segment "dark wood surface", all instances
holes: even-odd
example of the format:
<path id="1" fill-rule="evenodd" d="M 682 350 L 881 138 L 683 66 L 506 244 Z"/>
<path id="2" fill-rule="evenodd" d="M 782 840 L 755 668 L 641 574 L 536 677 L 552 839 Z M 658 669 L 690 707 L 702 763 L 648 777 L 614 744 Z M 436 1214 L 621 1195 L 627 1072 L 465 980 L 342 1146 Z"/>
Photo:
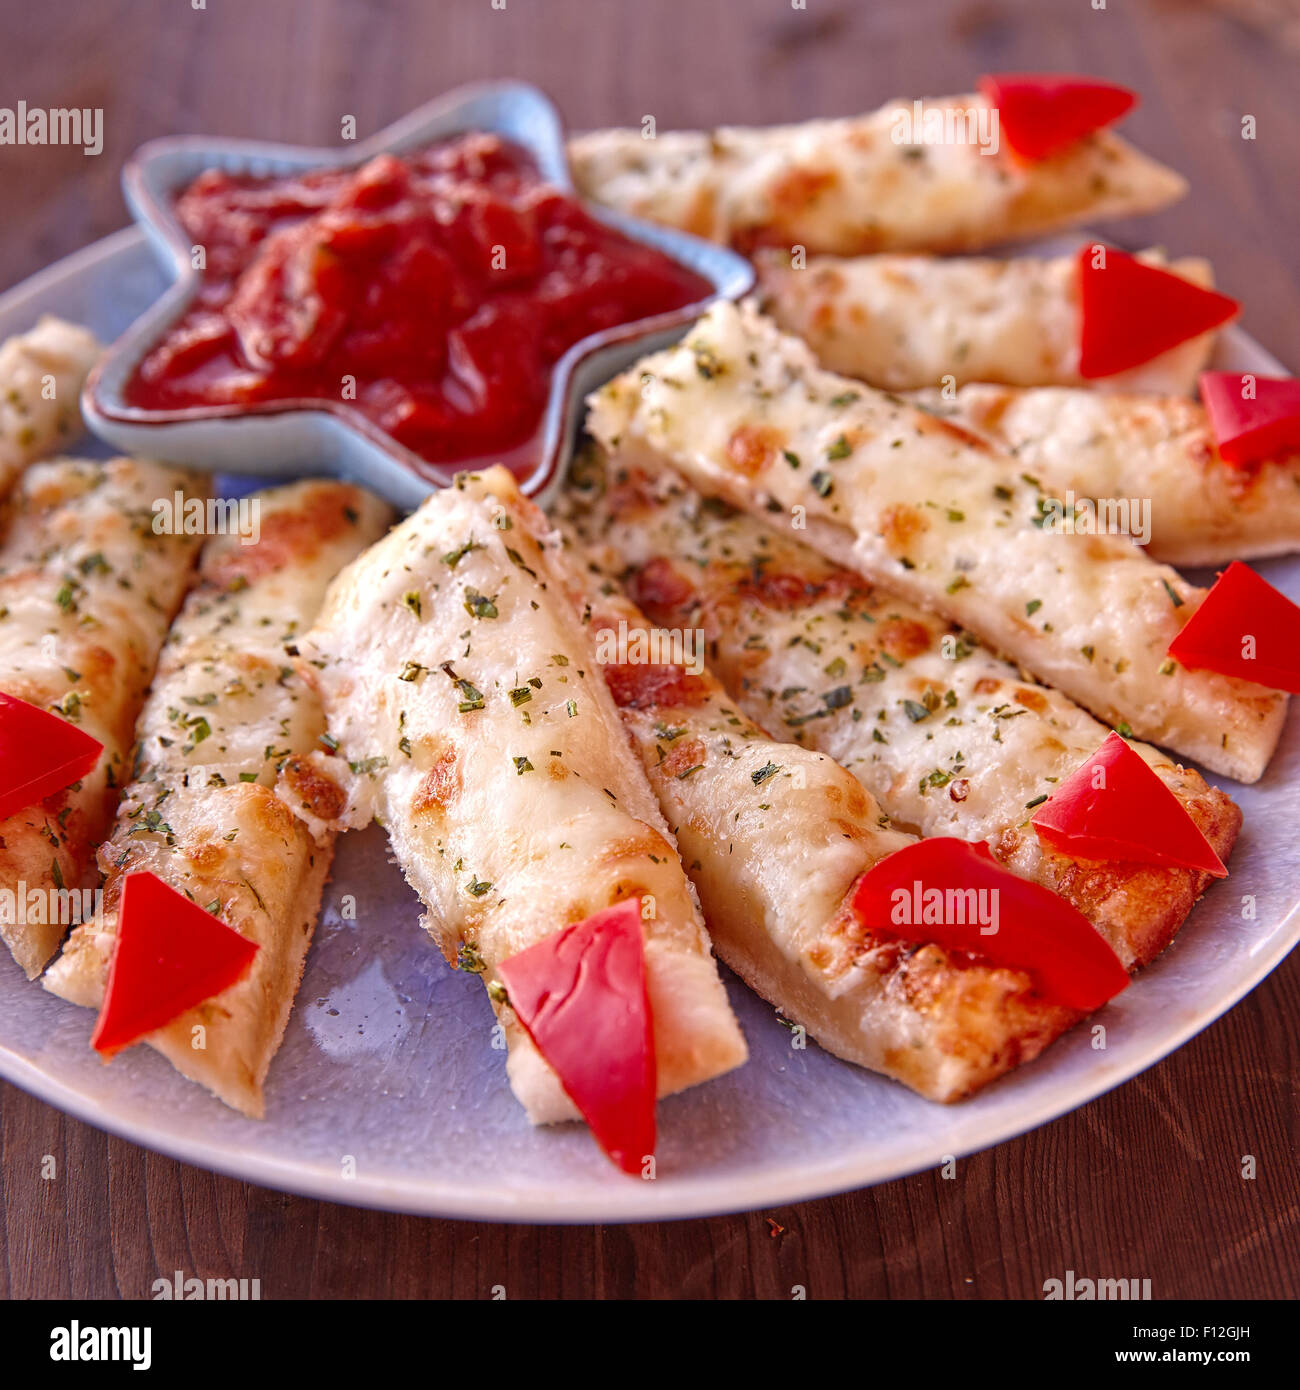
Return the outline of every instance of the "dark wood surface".
<path id="1" fill-rule="evenodd" d="M 202 12 L 185 0 L 0 0 L 0 104 L 101 106 L 107 114 L 104 154 L 0 147 L 0 286 L 6 286 L 126 222 L 116 180 L 122 159 L 145 138 L 190 131 L 333 144 L 348 113 L 364 136 L 441 90 L 469 79 L 508 75 L 534 80 L 553 94 L 574 128 L 655 117 L 659 126 L 775 121 L 866 110 L 891 97 L 963 92 L 981 70 L 1088 71 L 1132 85 L 1145 96 L 1126 133 L 1192 178 L 1192 196 L 1136 233 L 1175 252 L 1211 255 L 1222 286 L 1244 301 L 1246 326 L 1294 368 L 1300 361 L 1300 280 L 1297 273 L 1300 11 L 1294 0 L 1107 0 L 1025 0 L 809 0 L 803 12 L 782 0 L 509 0 L 503 13 L 486 0 L 211 0 Z M 1082 1276 L 1150 1278 L 1154 1298 L 1300 1296 L 1299 952 L 1218 1024 L 1131 1084 L 1032 1134 L 960 1162 L 952 1180 L 930 1172 L 852 1195 L 749 1215 L 635 1227 L 573 1228 L 475 1225 L 374 1213 L 281 1195 L 180 1165 L 71 1120 L 9 1085 L 0 1090 L 0 1295 L 143 1297 L 159 1275 L 260 1278 L 263 1297 L 489 1297 L 496 1284 L 519 1297 L 788 1298 L 799 1285 L 812 1297 L 1033 1298 L 1069 1268 Z M 1242 115 L 1256 117 L 1257 140 L 1240 139 Z M 55 1155 L 59 1177 L 41 1180 L 42 1156 Z M 1243 1180 L 1242 1155 L 1255 1156 L 1258 1176 Z"/>

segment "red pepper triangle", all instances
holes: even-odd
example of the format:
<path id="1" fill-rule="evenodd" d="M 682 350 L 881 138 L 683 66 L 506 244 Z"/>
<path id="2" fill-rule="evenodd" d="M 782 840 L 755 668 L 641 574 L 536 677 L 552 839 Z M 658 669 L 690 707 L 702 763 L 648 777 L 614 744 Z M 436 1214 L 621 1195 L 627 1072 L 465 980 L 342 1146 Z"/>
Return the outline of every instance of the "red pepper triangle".
<path id="1" fill-rule="evenodd" d="M 514 1011 L 608 1156 L 626 1172 L 635 1175 L 655 1146 L 656 1060 L 647 987 L 639 900 L 630 899 L 558 931 L 500 964 L 499 971 Z"/>
<path id="2" fill-rule="evenodd" d="M 1125 116 L 1137 103 L 1137 95 L 1129 89 L 1083 77 L 1045 74 L 1003 74 L 980 77 L 978 88 L 991 107 L 998 109 L 1000 130 L 1014 153 L 1032 161 L 1047 157 Z"/>
<path id="3" fill-rule="evenodd" d="M 1228 870 L 1179 800 L 1138 753 L 1117 733 L 1111 732 L 1096 753 L 1082 764 L 1031 818 L 1041 840 L 1064 853 L 1084 859 L 1132 861 L 1186 868 L 1225 878 Z"/>
<path id="4" fill-rule="evenodd" d="M 1205 372 L 1200 379 L 1200 394 L 1208 413 L 1220 456 L 1227 462 L 1240 465 L 1280 458 L 1300 452 L 1300 380 L 1293 378 L 1270 378 L 1230 372 Z"/>
<path id="5" fill-rule="evenodd" d="M 1046 998 L 1072 1009 L 1091 1012 L 1124 989 L 1130 980 L 1114 951 L 1084 916 L 1061 897 L 1038 884 L 1019 878 L 998 864 L 985 843 L 973 844 L 947 836 L 919 840 L 885 857 L 859 878 L 852 893 L 851 908 L 866 928 L 922 944 L 931 943 L 975 954 L 993 965 L 1027 971 Z"/>
<path id="6" fill-rule="evenodd" d="M 61 717 L 15 697 L 0 693 L 0 822 L 90 774 L 103 751 L 103 745 Z"/>
<path id="7" fill-rule="evenodd" d="M 1300 608 L 1243 562 L 1234 561 L 1223 573 L 1168 647 L 1168 655 L 1190 669 L 1206 669 L 1300 695 Z"/>
<path id="8" fill-rule="evenodd" d="M 1085 245 L 1079 252 L 1081 327 L 1079 371 L 1087 379 L 1106 377 L 1141 364 L 1236 317 L 1240 309 L 1238 302 L 1112 247 Z"/>
<path id="9" fill-rule="evenodd" d="M 107 1059 L 246 977 L 259 947 L 147 871 L 128 874 L 122 889 L 116 944 L 103 1004 L 91 1043 Z"/>

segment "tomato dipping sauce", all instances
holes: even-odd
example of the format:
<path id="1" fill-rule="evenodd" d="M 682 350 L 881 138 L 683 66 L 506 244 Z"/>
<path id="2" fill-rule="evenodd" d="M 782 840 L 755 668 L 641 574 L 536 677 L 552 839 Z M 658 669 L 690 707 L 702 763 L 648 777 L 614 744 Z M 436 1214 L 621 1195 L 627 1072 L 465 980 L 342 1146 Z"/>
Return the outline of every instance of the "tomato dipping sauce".
<path id="1" fill-rule="evenodd" d="M 536 437 L 555 363 L 570 346 L 589 334 L 698 302 L 713 293 L 711 284 L 663 254 L 600 224 L 571 196 L 545 181 L 527 152 L 495 135 L 473 133 L 402 156 L 383 154 L 358 168 L 263 178 L 207 170 L 179 195 L 175 208 L 180 224 L 204 257 L 200 291 L 185 314 L 143 359 L 125 388 L 128 405 L 156 410 L 314 400 L 344 401 L 424 460 L 454 462 L 520 451 Z"/>

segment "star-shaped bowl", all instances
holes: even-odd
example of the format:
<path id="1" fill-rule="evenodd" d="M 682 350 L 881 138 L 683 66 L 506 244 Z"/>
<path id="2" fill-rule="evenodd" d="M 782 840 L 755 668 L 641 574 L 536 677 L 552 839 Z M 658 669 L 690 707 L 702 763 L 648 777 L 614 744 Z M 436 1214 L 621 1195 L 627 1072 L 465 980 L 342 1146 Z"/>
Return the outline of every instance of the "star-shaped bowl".
<path id="1" fill-rule="evenodd" d="M 525 83 L 499 82 L 464 86 L 419 108 L 367 141 L 333 150 L 197 137 L 164 138 L 144 145 L 123 168 L 123 190 L 131 211 L 176 279 L 168 291 L 115 342 L 92 374 L 83 393 L 83 412 L 93 431 L 117 449 L 210 471 L 261 475 L 332 474 L 357 481 L 401 507 L 413 507 L 456 472 L 497 462 L 493 456 L 444 464 L 419 458 L 344 400 L 303 399 L 158 411 L 128 405 L 124 390 L 139 363 L 186 311 L 199 288 L 202 274 L 191 265 L 191 241 L 175 217 L 174 199 L 199 173 L 212 168 L 256 176 L 291 174 L 311 169 L 356 167 L 382 152 L 402 153 L 473 130 L 499 134 L 527 150 L 547 180 L 573 195 L 561 120 L 546 95 Z M 570 347 L 554 367 L 534 461 L 519 477 L 523 492 L 544 503 L 561 484 L 581 421 L 584 395 L 643 355 L 678 338 L 714 297 L 739 298 L 754 286 L 753 269 L 742 257 L 698 238 L 589 205 L 592 216 L 636 241 L 654 247 L 710 282 L 714 295 L 693 305 L 588 336 Z"/>

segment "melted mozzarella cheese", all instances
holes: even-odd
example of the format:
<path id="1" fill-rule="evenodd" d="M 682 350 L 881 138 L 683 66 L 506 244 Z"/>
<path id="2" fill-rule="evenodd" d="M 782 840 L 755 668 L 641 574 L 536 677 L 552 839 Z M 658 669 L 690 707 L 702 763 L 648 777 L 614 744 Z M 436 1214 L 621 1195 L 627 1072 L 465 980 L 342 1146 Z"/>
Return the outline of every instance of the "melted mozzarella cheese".
<path id="1" fill-rule="evenodd" d="M 949 400 L 942 392 L 920 392 L 915 399 L 925 408 L 985 436 L 1064 497 L 1067 488 L 1079 498 L 1132 500 L 1150 506 L 1149 554 L 1167 564 L 1185 566 L 1222 565 L 1236 559 L 1291 553 L 1300 548 L 1300 456 L 1267 461 L 1244 469 L 1230 465 L 1220 457 L 1205 410 L 1197 402 L 1172 395 L 1104 395 L 1068 389 L 1013 390 L 991 385 L 968 385 Z"/>
<path id="2" fill-rule="evenodd" d="M 757 257 L 764 308 L 784 330 L 806 340 L 823 367 L 892 391 L 980 382 L 1024 386 L 1083 386 L 1079 368 L 1080 323 L 1077 257 L 996 259 L 885 255 L 850 258 L 816 257 L 793 269 L 789 251 L 767 251 Z M 1191 395 L 1213 349 L 1213 331 L 1184 342 L 1137 368 L 1086 384 L 1096 389 Z M 1209 263 L 1185 258 L 1168 268 L 1202 287 L 1213 285 Z M 1163 254 L 1149 251 L 1140 256 L 1151 264 L 1164 264 Z"/>
<path id="3" fill-rule="evenodd" d="M 0 884 L 23 881 L 31 888 L 79 887 L 92 872 L 94 847 L 104 838 L 121 788 L 128 779 L 134 727 L 169 624 L 190 581 L 197 545 L 195 538 L 154 533 L 152 502 L 183 487 L 199 497 L 206 496 L 204 480 L 156 465 L 119 458 L 108 463 L 68 460 L 36 464 L 23 476 L 0 549 L 0 691 L 61 715 L 103 744 L 104 752 L 90 775 L 41 805 L 23 810 L 0 825 Z M 30 977 L 40 969 L 56 947 L 66 923 L 0 923 L 5 940 Z"/>
<path id="4" fill-rule="evenodd" d="M 675 467 L 700 487 L 761 515 L 781 510 L 821 552 L 916 603 L 978 632 L 993 646 L 1105 719 L 1243 781 L 1259 778 L 1277 742 L 1287 706 L 1284 693 L 1208 671 L 1183 668 L 1166 656 L 1169 644 L 1206 596 L 1171 569 L 1154 563 L 1125 535 L 1074 534 L 1066 517 L 1054 529 L 1044 483 L 1006 454 L 899 399 L 818 369 L 806 345 L 780 332 L 751 305 L 718 304 L 678 346 L 644 359 L 590 399 L 589 427 L 601 442 L 630 460 Z"/>
<path id="5" fill-rule="evenodd" d="M 102 348 L 90 331 L 48 315 L 42 317 L 31 331 L 0 342 L 0 498 L 7 494 L 26 465 L 62 447 L 80 433 L 79 395 L 86 378 Z"/>
<path id="6" fill-rule="evenodd" d="M 1027 163 L 1014 160 L 1005 148 L 988 154 L 973 140 L 925 143 L 902 123 L 914 113 L 912 101 L 895 100 L 866 116 L 756 129 L 722 128 L 709 132 L 664 132 L 649 140 L 633 129 L 598 131 L 575 138 L 568 146 L 575 182 L 585 196 L 628 213 L 748 249 L 761 244 L 840 254 L 876 251 L 961 251 L 1041 234 L 1085 221 L 1157 210 L 1185 194 L 1186 181 L 1107 131 L 1099 133 L 1046 160 Z M 989 118 L 981 98 L 962 96 L 925 102 L 926 108 L 966 121 Z"/>
<path id="7" fill-rule="evenodd" d="M 629 896 L 641 898 L 660 1095 L 728 1071 L 745 1059 L 745 1045 L 725 998 L 693 894 L 645 776 L 631 752 L 580 621 L 569 607 L 563 559 L 541 514 L 522 499 L 510 475 L 498 467 L 481 475 L 462 475 L 347 570 L 333 586 L 319 623 L 302 645 L 306 670 L 321 690 L 332 734 L 346 758 L 369 777 L 375 807 L 408 879 L 429 911 L 425 923 L 448 959 L 492 981 L 498 963 L 562 928 Z M 536 1123 L 572 1118 L 575 1109 L 509 1009 L 493 997 L 507 1036 L 511 1084 Z"/>
<path id="8" fill-rule="evenodd" d="M 309 480 L 252 496 L 261 511 L 260 537 L 253 545 L 232 534 L 215 537 L 204 548 L 198 584 L 175 621 L 139 724 L 134 780 L 124 793 L 113 833 L 99 853 L 105 877 L 105 912 L 75 932 L 44 981 L 51 992 L 88 1007 L 100 1006 L 113 950 L 122 882 L 131 873 L 148 870 L 260 946 L 248 977 L 151 1035 L 147 1040 L 181 1071 L 248 1115 L 262 1115 L 262 1083 L 284 1030 L 310 941 L 333 848 L 332 832 L 314 838 L 303 821 L 330 816 L 343 801 L 337 777 L 305 762 L 326 732 L 320 700 L 294 669 L 295 643 L 317 615 L 329 580 L 387 527 L 392 515 L 378 500 L 349 484 Z M 205 1029 L 205 1047 L 192 1047 L 193 1029 Z"/>

